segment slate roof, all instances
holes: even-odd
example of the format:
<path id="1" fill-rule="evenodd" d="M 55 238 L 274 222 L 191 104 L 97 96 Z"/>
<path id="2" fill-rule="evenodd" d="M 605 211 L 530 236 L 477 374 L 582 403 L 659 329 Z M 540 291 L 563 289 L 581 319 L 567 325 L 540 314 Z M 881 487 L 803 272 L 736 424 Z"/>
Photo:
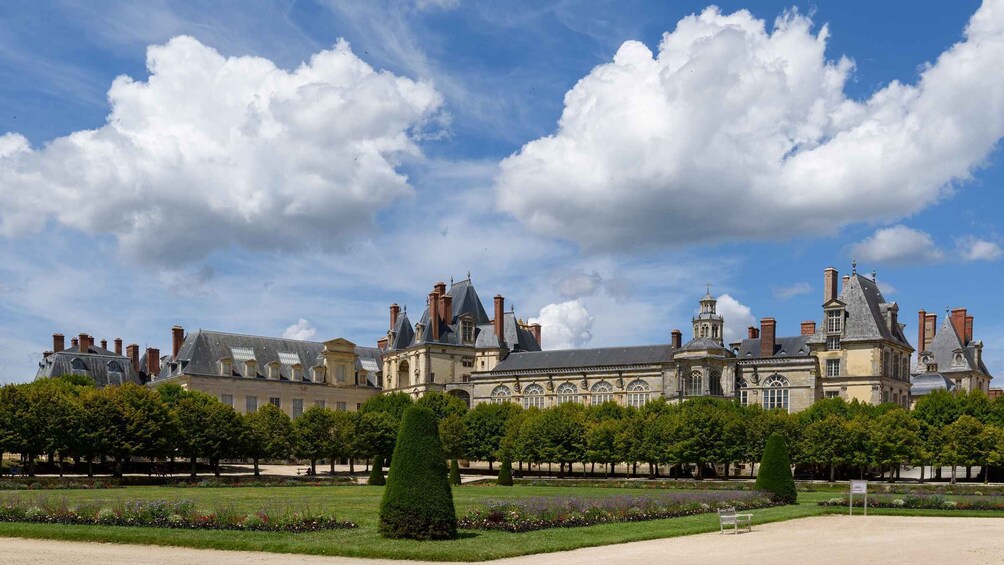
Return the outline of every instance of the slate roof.
<path id="1" fill-rule="evenodd" d="M 976 348 L 978 342 L 974 341 L 964 345 L 962 336 L 958 335 L 949 317 L 936 332 L 931 344 L 928 349 L 935 357 L 939 372 L 954 372 L 979 371 L 989 376 L 990 373 L 981 359 L 977 359 Z M 954 363 L 955 352 L 960 350 L 963 355 L 961 366 Z"/>
<path id="2" fill-rule="evenodd" d="M 675 350 L 669 345 L 651 345 L 643 346 L 556 350 L 511 353 L 490 372 L 540 370 L 629 365 L 657 364 L 671 362 Z"/>
<path id="3" fill-rule="evenodd" d="M 898 323 L 891 331 L 886 323 L 885 312 L 893 303 L 886 302 L 876 282 L 855 272 L 845 283 L 838 299 L 843 303 L 847 314 L 844 320 L 844 329 L 841 341 L 866 341 L 883 339 L 899 343 L 912 348 Z M 808 339 L 808 343 L 826 343 L 825 319 L 815 334 Z"/>
<path id="4" fill-rule="evenodd" d="M 957 386 L 952 380 L 944 376 L 938 372 L 930 372 L 915 375 L 911 377 L 911 381 L 910 396 L 923 396 L 931 393 L 937 390 L 945 390 L 950 392 L 954 391 Z"/>
<path id="5" fill-rule="evenodd" d="M 388 344 L 388 349 L 406 349 L 411 345 L 415 337 L 414 329 L 407 315 L 406 310 L 398 315 L 397 321 L 393 330 L 394 334 L 394 341 Z"/>
<path id="6" fill-rule="evenodd" d="M 493 324 L 485 324 L 477 328 L 476 335 L 475 348 L 490 348 L 505 347 L 514 352 L 537 352 L 541 350 L 539 345 L 531 332 L 520 326 L 514 312 L 505 312 L 503 319 L 503 335 L 504 343 L 500 345 L 496 336 Z"/>
<path id="7" fill-rule="evenodd" d="M 293 381 L 292 369 L 294 364 L 300 364 L 303 369 L 302 382 L 310 382 L 310 369 L 323 364 L 323 343 L 310 341 L 229 333 L 203 330 L 199 330 L 187 335 L 179 351 L 177 358 L 163 364 L 161 371 L 157 378 L 162 379 L 182 374 L 209 376 L 219 376 L 219 360 L 232 359 L 232 376 L 237 377 L 265 379 L 271 363 L 279 362 L 280 381 Z M 375 367 L 379 372 L 381 355 L 380 349 L 356 346 L 355 350 L 356 356 L 356 370 L 367 370 L 370 386 L 378 386 L 378 376 L 371 371 Z M 256 364 L 254 375 L 246 375 L 246 364 L 239 359 L 248 353 L 252 354 Z"/>
<path id="8" fill-rule="evenodd" d="M 808 343 L 807 336 L 793 336 L 791 337 L 783 337 L 775 339 L 775 347 L 772 357 L 785 357 L 806 356 L 810 356 L 810 349 Z M 740 343 L 738 357 L 739 359 L 752 358 L 760 358 L 761 338 L 754 339 L 745 339 Z"/>
<path id="9" fill-rule="evenodd" d="M 40 362 L 35 379 L 74 374 L 85 375 L 91 377 L 97 386 L 119 385 L 129 382 L 136 384 L 142 384 L 140 377 L 134 369 L 130 360 L 126 357 L 96 346 L 91 346 L 81 353 L 80 347 L 76 346 L 49 355 Z M 74 360 L 78 360 L 77 365 L 83 364 L 83 369 L 74 368 Z"/>
<path id="10" fill-rule="evenodd" d="M 729 351 L 724 346 L 714 339 L 697 337 L 691 340 L 681 346 L 681 350 L 686 351 L 707 351 L 722 350 Z"/>

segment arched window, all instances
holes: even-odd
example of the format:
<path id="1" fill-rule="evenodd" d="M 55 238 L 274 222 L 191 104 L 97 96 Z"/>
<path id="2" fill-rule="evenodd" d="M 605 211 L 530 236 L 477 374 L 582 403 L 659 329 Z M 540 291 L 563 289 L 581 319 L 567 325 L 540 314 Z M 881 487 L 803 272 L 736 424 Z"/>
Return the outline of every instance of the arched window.
<path id="1" fill-rule="evenodd" d="M 494 388 L 491 393 L 491 402 L 494 404 L 500 404 L 508 402 L 511 400 L 511 390 L 506 385 L 499 385 Z"/>
<path id="2" fill-rule="evenodd" d="M 639 379 L 631 382 L 626 386 L 627 396 L 627 405 L 637 408 L 640 408 L 648 402 L 650 397 L 650 388 L 647 382 Z"/>
<path id="3" fill-rule="evenodd" d="M 531 384 L 524 388 L 523 397 L 523 407 L 526 409 L 533 407 L 544 409 L 544 391 L 543 387 L 537 384 Z"/>
<path id="4" fill-rule="evenodd" d="M 124 371 L 121 364 L 117 361 L 108 361 L 107 367 L 109 373 L 123 373 Z"/>
<path id="5" fill-rule="evenodd" d="M 590 404 L 595 405 L 614 400 L 613 390 L 613 386 L 609 383 L 605 381 L 601 381 L 594 384 L 591 389 L 592 396 Z"/>
<path id="6" fill-rule="evenodd" d="M 699 396 L 703 394 L 703 384 L 700 372 L 694 371 L 685 381 L 685 387 L 684 392 L 686 396 Z"/>
<path id="7" fill-rule="evenodd" d="M 763 405 L 766 410 L 777 409 L 789 410 L 789 392 L 788 388 L 789 384 L 787 379 L 780 375 L 775 374 L 767 378 L 764 383 L 763 400 Z"/>
<path id="8" fill-rule="evenodd" d="M 700 337 L 704 338 L 708 337 L 708 325 L 706 324 L 702 324 L 701 328 Z"/>
<path id="9" fill-rule="evenodd" d="M 738 393 L 739 402 L 744 406 L 748 405 L 748 386 L 745 380 L 741 377 L 737 378 L 735 386 Z"/>
<path id="10" fill-rule="evenodd" d="M 78 358 L 73 358 L 71 362 L 71 366 L 74 371 L 88 371 L 88 368 L 86 364 L 82 359 Z"/>
<path id="11" fill-rule="evenodd" d="M 721 384 L 721 373 L 717 371 L 713 371 L 710 375 L 709 387 L 711 395 L 719 396 L 723 395 Z"/>
<path id="12" fill-rule="evenodd" d="M 557 403 L 560 404 L 568 402 L 579 402 L 580 400 L 577 392 L 577 388 L 575 384 L 566 382 L 558 386 L 556 390 L 557 398 Z"/>

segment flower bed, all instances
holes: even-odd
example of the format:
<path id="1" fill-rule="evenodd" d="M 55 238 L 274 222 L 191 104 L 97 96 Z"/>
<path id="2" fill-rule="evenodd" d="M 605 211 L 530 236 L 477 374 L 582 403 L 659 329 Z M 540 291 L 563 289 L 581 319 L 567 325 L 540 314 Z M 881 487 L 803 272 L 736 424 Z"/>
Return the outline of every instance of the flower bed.
<path id="1" fill-rule="evenodd" d="M 513 500 L 495 500 L 471 509 L 457 520 L 459 527 L 464 529 L 495 530 L 514 532 L 525 532 L 543 529 L 587 526 L 605 523 L 641 521 L 685 516 L 713 512 L 720 508 L 735 507 L 738 511 L 776 506 L 764 492 L 716 491 L 712 492 L 691 492 L 667 493 L 651 496 L 613 496 L 597 498 L 557 497 L 541 497 Z"/>
<path id="2" fill-rule="evenodd" d="M 719 480 L 666 479 L 592 479 L 522 478 L 514 480 L 514 484 L 523 486 L 546 487 L 580 487 L 638 489 L 673 490 L 732 491 L 755 491 L 755 481 L 747 478 L 734 478 L 727 481 Z M 796 487 L 799 492 L 811 492 L 813 488 L 813 483 L 797 482 Z M 487 484 L 495 484 L 494 479 L 485 479 L 464 485 Z"/>
<path id="3" fill-rule="evenodd" d="M 933 494 L 921 495 L 911 494 L 901 496 L 881 495 L 868 497 L 868 506 L 874 508 L 930 509 L 941 510 L 981 510 L 1004 511 L 1004 496 L 958 496 L 953 501 L 940 494 Z M 836 497 L 817 503 L 821 506 L 848 506 L 848 497 Z M 855 497 L 854 507 L 862 507 L 864 503 L 863 497 Z"/>
<path id="4" fill-rule="evenodd" d="M 127 486 L 162 486 L 187 488 L 259 487 L 340 486 L 356 484 L 355 478 L 350 476 L 302 477 L 271 477 L 235 476 L 194 478 L 182 476 L 168 477 L 153 477 L 129 476 L 125 477 L 92 478 L 22 477 L 0 480 L 0 491 L 9 490 L 48 490 L 121 488 Z"/>
<path id="5" fill-rule="evenodd" d="M 151 501 L 129 501 L 112 508 L 82 505 L 70 508 L 65 499 L 57 501 L 44 498 L 24 501 L 18 498 L 9 498 L 0 503 L 0 522 L 20 522 L 74 525 L 93 525 L 225 530 L 284 532 L 296 533 L 357 527 L 353 522 L 337 520 L 333 517 L 309 512 L 271 512 L 264 510 L 248 514 L 228 508 L 218 508 L 208 512 L 197 511 L 193 502 L 184 500 L 180 501 L 155 500 Z"/>

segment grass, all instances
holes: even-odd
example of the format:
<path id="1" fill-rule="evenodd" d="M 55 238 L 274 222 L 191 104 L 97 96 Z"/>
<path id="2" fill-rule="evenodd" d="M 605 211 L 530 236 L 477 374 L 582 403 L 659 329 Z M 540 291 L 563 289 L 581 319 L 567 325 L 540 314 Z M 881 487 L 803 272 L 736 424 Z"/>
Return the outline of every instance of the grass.
<path id="1" fill-rule="evenodd" d="M 396 559 L 417 559 L 443 561 L 474 561 L 708 532 L 718 530 L 717 514 L 709 514 L 643 522 L 616 523 L 578 528 L 542 530 L 517 534 L 493 531 L 462 531 L 460 540 L 425 542 L 383 539 L 377 532 L 377 510 L 383 489 L 379 487 L 339 486 L 323 487 L 184 489 L 165 487 L 132 487 L 104 490 L 71 490 L 40 492 L 0 492 L 0 497 L 17 496 L 26 499 L 36 496 L 64 498 L 71 504 L 109 505 L 116 501 L 128 499 L 189 499 L 202 508 L 229 504 L 236 510 L 251 512 L 259 509 L 289 506 L 333 513 L 338 519 L 351 520 L 359 525 L 358 529 L 294 534 L 254 532 L 172 530 L 168 529 L 96 526 L 73 526 L 9 523 L 0 524 L 0 536 L 104 542 L 149 544 L 211 549 L 241 550 Z M 463 486 L 453 489 L 458 514 L 486 499 L 522 498 L 533 496 L 552 496 L 601 497 L 615 495 L 652 495 L 651 489 L 617 489 L 582 487 L 528 487 Z M 833 497 L 829 492 L 799 493 L 799 504 L 753 511 L 755 524 L 843 512 L 847 509 L 820 507 L 815 503 Z M 870 509 L 869 514 L 913 516 L 1001 516 L 994 512 L 931 511 L 886 509 Z"/>

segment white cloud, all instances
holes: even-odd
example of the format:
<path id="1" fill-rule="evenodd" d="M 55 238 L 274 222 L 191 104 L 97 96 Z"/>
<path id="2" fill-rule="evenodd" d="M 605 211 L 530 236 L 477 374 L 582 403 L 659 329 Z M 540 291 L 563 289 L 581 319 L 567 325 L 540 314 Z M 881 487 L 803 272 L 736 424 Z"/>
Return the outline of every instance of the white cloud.
<path id="1" fill-rule="evenodd" d="M 773 294 L 776 299 L 783 300 L 811 292 L 812 288 L 810 284 L 806 282 L 799 282 L 786 287 L 773 288 Z"/>
<path id="2" fill-rule="evenodd" d="M 147 50 L 148 81 L 142 82 L 120 75 L 107 92 L 111 110 L 104 127 L 76 132 L 34 150 L 19 133 L 0 135 L 0 189 L 6 204 L 0 211 L 0 234 L 9 236 L 42 229 L 49 220 L 93 234 L 113 234 L 126 254 L 152 262 L 199 259 L 214 249 L 239 246 L 255 250 L 342 248 L 372 226 L 375 214 L 396 199 L 413 194 L 407 178 L 395 169 L 402 158 L 420 155 L 417 142 L 421 129 L 437 120 L 443 99 L 431 84 L 373 70 L 342 41 L 292 71 L 280 69 L 267 59 L 248 56 L 226 58 L 191 37 L 181 36 Z"/>
<path id="3" fill-rule="evenodd" d="M 300 318 L 297 322 L 286 328 L 282 335 L 282 337 L 286 339 L 303 340 L 311 340 L 317 333 L 316 328 L 313 327 L 307 319 Z"/>
<path id="4" fill-rule="evenodd" d="M 574 300 L 565 302 L 546 305 L 540 311 L 538 317 L 529 319 L 529 323 L 541 323 L 541 336 L 542 346 L 546 349 L 564 349 L 581 347 L 590 341 L 593 318 L 581 300 Z"/>
<path id="5" fill-rule="evenodd" d="M 925 232 L 907 227 L 903 225 L 896 225 L 891 227 L 879 229 L 871 236 L 851 247 L 851 255 L 856 259 L 868 262 L 891 264 L 903 264 L 933 262 L 939 261 L 944 258 L 944 252 L 936 246 L 931 236 Z"/>
<path id="6" fill-rule="evenodd" d="M 827 26 L 814 33 L 810 20 L 794 11 L 779 17 L 771 30 L 744 10 L 726 16 L 715 7 L 680 21 L 673 32 L 664 35 L 655 55 L 639 41 L 625 41 L 610 63 L 596 67 L 566 94 L 557 132 L 529 143 L 502 163 L 496 186 L 499 205 L 536 232 L 568 239 L 588 247 L 614 249 L 627 245 L 666 245 L 748 238 L 774 238 L 803 233 L 834 233 L 845 223 L 904 217 L 931 204 L 980 165 L 1004 133 L 1004 74 L 998 71 L 1004 56 L 1004 0 L 987 0 L 971 18 L 964 39 L 923 69 L 916 84 L 891 83 L 863 101 L 850 100 L 843 90 L 854 64 L 846 58 L 826 60 Z M 725 202 L 734 213 L 722 213 Z"/>
<path id="7" fill-rule="evenodd" d="M 724 343 L 728 344 L 739 340 L 746 335 L 748 326 L 755 325 L 756 320 L 752 313 L 751 309 L 728 294 L 722 294 L 718 299 L 716 311 L 724 318 Z"/>
<path id="8" fill-rule="evenodd" d="M 968 261 L 992 261 L 997 259 L 1004 255 L 1004 251 L 997 243 L 969 236 L 960 239 L 956 241 L 958 251 L 963 258 Z"/>
<path id="9" fill-rule="evenodd" d="M 451 10 L 457 8 L 460 4 L 460 0 L 416 0 L 415 4 L 417 9 L 421 11 L 437 9 L 440 10 Z"/>

